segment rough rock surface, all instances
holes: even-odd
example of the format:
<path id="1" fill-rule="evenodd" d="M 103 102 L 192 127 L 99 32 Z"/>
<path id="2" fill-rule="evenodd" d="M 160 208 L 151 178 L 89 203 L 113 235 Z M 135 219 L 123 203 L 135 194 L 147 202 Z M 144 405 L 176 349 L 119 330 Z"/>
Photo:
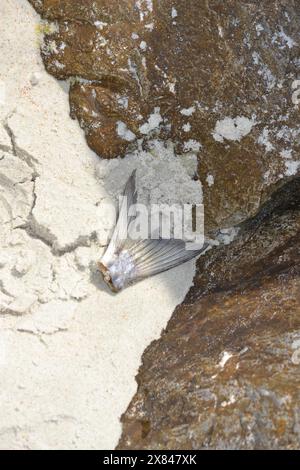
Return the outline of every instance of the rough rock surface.
<path id="1" fill-rule="evenodd" d="M 4 26 L 0 39 L 0 263 L 0 449 L 113 448 L 118 441 L 121 429 L 119 417 L 126 408 L 136 389 L 135 377 L 142 352 L 151 341 L 159 336 L 176 305 L 182 301 L 192 281 L 194 270 L 193 262 L 160 276 L 147 280 L 115 297 L 108 291 L 95 268 L 105 246 L 113 220 L 112 206 L 133 168 L 137 168 L 139 189 L 145 198 L 151 192 L 153 198 L 174 202 L 202 202 L 201 187 L 193 178 L 197 163 L 195 156 L 184 162 L 174 156 L 173 147 L 154 140 L 139 160 L 137 150 L 123 159 L 101 161 L 88 147 L 78 123 L 69 118 L 68 85 L 59 83 L 44 70 L 39 49 L 39 17 L 26 0 L 6 0 L 0 2 L 0 16 Z M 167 180 L 170 172 L 173 176 L 172 182 Z"/>
<path id="2" fill-rule="evenodd" d="M 50 22 L 44 25 L 45 39 L 42 46 L 43 58 L 48 71 L 59 79 L 71 78 L 70 97 L 71 115 L 77 118 L 85 131 L 88 143 L 100 156 L 108 158 L 122 154 L 135 139 L 155 134 L 173 141 L 179 153 L 194 151 L 199 155 L 198 175 L 204 187 L 204 192 L 207 229 L 232 226 L 255 214 L 259 207 L 283 180 L 297 173 L 300 166 L 299 156 L 300 116 L 295 97 L 300 60 L 300 4 L 296 1 L 284 0 L 242 1 L 236 0 L 189 1 L 188 6 L 181 0 L 86 0 L 30 0 L 42 17 Z"/>
<path id="3" fill-rule="evenodd" d="M 249 221 L 232 244 L 212 251 L 199 259 L 194 284 L 182 305 L 177 308 L 161 338 L 150 345 L 143 356 L 143 362 L 138 375 L 138 391 L 122 419 L 124 425 L 122 438 L 119 444 L 119 449 L 197 449 L 201 448 L 236 449 L 281 449 L 300 448 L 300 393 L 299 372 L 300 362 L 300 178 L 277 192 L 254 220 Z"/>

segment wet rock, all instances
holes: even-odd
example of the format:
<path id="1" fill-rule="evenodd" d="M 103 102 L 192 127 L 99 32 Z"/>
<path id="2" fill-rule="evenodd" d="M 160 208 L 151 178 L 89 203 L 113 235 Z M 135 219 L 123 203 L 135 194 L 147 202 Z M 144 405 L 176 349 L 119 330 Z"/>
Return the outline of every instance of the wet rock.
<path id="1" fill-rule="evenodd" d="M 59 79 L 71 78 L 70 97 L 71 115 L 77 118 L 85 131 L 88 143 L 101 157 L 108 158 L 123 154 L 136 138 L 147 138 L 149 134 L 172 139 L 180 151 L 195 151 L 199 156 L 199 177 L 204 186 L 207 228 L 226 227 L 237 224 L 256 213 L 259 207 L 283 180 L 299 171 L 299 130 L 300 116 L 296 96 L 300 53 L 298 36 L 300 7 L 298 3 L 281 0 L 275 4 L 267 0 L 246 2 L 213 0 L 209 2 L 190 1 L 188 9 L 180 0 L 146 1 L 89 0 L 84 2 L 78 0 L 29 0 L 45 20 L 56 23 L 54 28 L 48 28 L 41 50 L 47 70 Z"/>
<path id="2" fill-rule="evenodd" d="M 275 193 L 270 202 L 264 206 L 257 217 L 248 222 L 241 230 L 239 237 L 230 245 L 217 248 L 198 260 L 194 284 L 184 301 L 176 310 L 161 338 L 150 345 L 144 354 L 141 368 L 137 377 L 138 390 L 123 418 L 123 435 L 119 443 L 119 449 L 193 449 L 210 448 L 226 449 L 299 448 L 299 429 L 300 409 L 299 405 L 300 297 L 300 178 Z"/>

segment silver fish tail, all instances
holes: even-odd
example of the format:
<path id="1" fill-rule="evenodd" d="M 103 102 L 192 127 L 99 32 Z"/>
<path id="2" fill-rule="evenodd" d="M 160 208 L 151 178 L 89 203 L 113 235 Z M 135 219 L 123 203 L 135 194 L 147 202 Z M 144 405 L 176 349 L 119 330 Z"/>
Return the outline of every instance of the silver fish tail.
<path id="1" fill-rule="evenodd" d="M 107 250 L 98 264 L 100 270 L 103 276 L 104 280 L 114 292 L 118 292 L 127 286 L 135 282 L 170 269 L 190 260 L 207 249 L 208 245 L 206 242 L 201 249 L 193 250 L 187 250 L 185 242 L 179 239 L 143 239 L 133 240 L 128 235 L 130 224 L 135 221 L 136 213 L 133 209 L 137 201 L 136 180 L 136 171 L 134 170 L 127 182 L 123 194 L 123 198 L 120 208 L 118 219 L 109 244 Z"/>

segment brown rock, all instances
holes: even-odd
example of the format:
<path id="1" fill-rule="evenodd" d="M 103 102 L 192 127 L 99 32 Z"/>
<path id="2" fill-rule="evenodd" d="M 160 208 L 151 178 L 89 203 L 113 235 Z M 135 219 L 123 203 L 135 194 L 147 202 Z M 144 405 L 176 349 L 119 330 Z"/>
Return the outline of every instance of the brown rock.
<path id="1" fill-rule="evenodd" d="M 299 46 L 300 2 L 285 0 L 273 1 L 267 0 L 242 2 L 238 0 L 221 1 L 192 0 L 188 3 L 178 0 L 150 1 L 116 0 L 30 0 L 44 19 L 57 22 L 57 31 L 46 35 L 42 51 L 47 70 L 60 79 L 73 78 L 70 93 L 71 116 L 77 117 L 86 134 L 89 145 L 102 157 L 109 158 L 123 153 L 134 138 L 145 137 L 143 126 L 154 112 L 163 118 L 155 134 L 165 139 L 170 138 L 176 143 L 178 151 L 192 147 L 199 150 L 199 176 L 204 186 L 207 229 L 231 226 L 255 214 L 259 207 L 284 179 L 297 171 L 297 155 L 299 151 L 300 121 L 299 109 L 292 102 L 292 83 L 298 76 L 300 50 Z M 130 132 L 129 137 L 117 132 L 120 120 Z"/>
<path id="2" fill-rule="evenodd" d="M 277 192 L 269 203 L 265 205 L 257 217 L 246 224 L 240 235 L 231 245 L 218 248 L 199 259 L 194 285 L 182 305 L 177 308 L 161 338 L 150 345 L 144 354 L 141 368 L 137 377 L 138 390 L 123 418 L 123 434 L 119 444 L 119 449 L 254 449 L 300 448 L 300 184 L 299 178 Z"/>

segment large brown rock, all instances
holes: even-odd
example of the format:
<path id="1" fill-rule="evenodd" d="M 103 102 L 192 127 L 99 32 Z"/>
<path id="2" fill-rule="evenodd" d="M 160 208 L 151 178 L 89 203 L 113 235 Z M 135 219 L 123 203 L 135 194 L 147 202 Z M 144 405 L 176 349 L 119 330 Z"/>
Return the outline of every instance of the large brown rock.
<path id="1" fill-rule="evenodd" d="M 150 345 L 144 354 L 137 380 L 138 390 L 123 418 L 123 435 L 119 444 L 119 449 L 182 449 L 223 448 L 227 449 L 300 448 L 300 219 L 300 178 L 277 192 L 254 220 L 248 222 L 237 239 L 230 246 L 217 248 L 199 259 L 194 285 L 182 305 L 177 308 L 161 338 Z"/>
<path id="2" fill-rule="evenodd" d="M 288 0 L 267 0 L 242 2 L 238 0 L 191 0 L 187 3 L 182 0 L 85 0 L 29 0 L 45 20 L 56 21 L 56 31 L 45 35 L 42 53 L 47 70 L 59 79 L 71 78 L 70 98 L 71 116 L 77 117 L 86 134 L 89 145 L 101 156 L 107 158 L 122 154 L 135 138 L 149 138 L 149 133 L 173 140 L 179 152 L 191 149 L 199 154 L 199 176 L 204 187 L 204 192 L 207 228 L 231 226 L 255 214 L 259 207 L 284 179 L 295 174 L 299 168 L 297 157 L 299 151 L 300 117 L 299 109 L 292 101 L 292 85 L 297 78 L 300 56 L 300 2 Z"/>

